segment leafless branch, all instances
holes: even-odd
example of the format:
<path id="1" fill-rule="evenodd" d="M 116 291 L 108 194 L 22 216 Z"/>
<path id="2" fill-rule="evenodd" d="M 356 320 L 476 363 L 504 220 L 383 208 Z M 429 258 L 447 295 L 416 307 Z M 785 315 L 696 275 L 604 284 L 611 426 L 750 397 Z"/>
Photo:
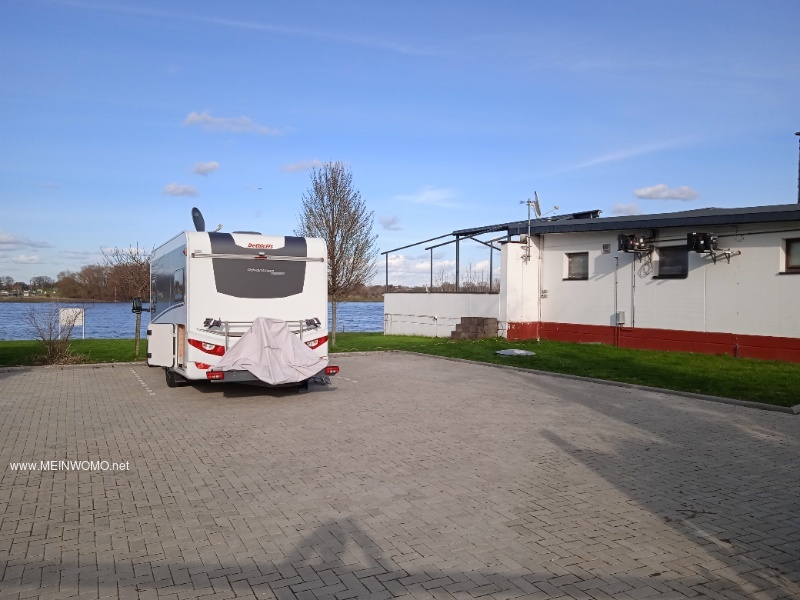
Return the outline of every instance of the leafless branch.
<path id="1" fill-rule="evenodd" d="M 340 162 L 327 162 L 311 173 L 311 188 L 302 196 L 302 206 L 295 235 L 322 238 L 326 241 L 328 265 L 328 293 L 332 303 L 332 344 L 335 345 L 336 318 L 336 304 L 341 298 L 370 281 L 375 276 L 377 252 L 376 242 L 377 236 L 372 233 L 374 213 L 368 210 L 360 193 L 353 188 L 352 173 Z"/>

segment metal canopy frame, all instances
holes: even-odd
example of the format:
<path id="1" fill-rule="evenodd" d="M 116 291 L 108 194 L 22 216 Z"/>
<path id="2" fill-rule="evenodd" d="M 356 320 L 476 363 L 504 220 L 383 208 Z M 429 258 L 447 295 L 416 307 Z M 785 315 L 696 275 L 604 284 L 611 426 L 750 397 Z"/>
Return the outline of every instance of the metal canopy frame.
<path id="1" fill-rule="evenodd" d="M 494 246 L 494 242 L 509 237 L 505 235 L 487 241 L 479 240 L 476 236 L 488 232 L 482 232 L 476 234 L 465 236 L 456 236 L 455 239 L 428 247 L 424 250 L 430 250 L 430 287 L 433 288 L 433 249 L 455 243 L 456 245 L 456 270 L 455 283 L 456 291 L 459 291 L 460 273 L 460 241 L 467 239 L 477 242 L 490 248 L 489 254 L 490 258 L 489 263 L 489 293 L 492 293 L 493 273 L 493 251 L 501 249 Z"/>
<path id="2" fill-rule="evenodd" d="M 456 265 L 455 288 L 456 293 L 460 290 L 460 244 L 462 240 L 472 240 L 490 248 L 490 256 L 489 293 L 492 293 L 493 265 L 493 250 L 501 250 L 493 244 L 502 239 L 510 240 L 513 235 L 519 234 L 519 227 L 529 221 L 516 221 L 506 223 L 482 226 L 474 228 L 458 230 L 445 234 L 382 252 L 385 257 L 385 291 L 389 290 L 389 255 L 395 252 L 449 237 L 455 238 L 448 241 L 426 247 L 431 253 L 430 266 L 431 264 L 430 287 L 433 288 L 433 249 L 455 243 L 456 253 Z M 556 221 L 586 219 L 596 219 L 600 213 L 600 209 L 575 213 L 543 217 L 532 221 L 538 224 Z M 504 235 L 488 240 L 481 240 L 476 236 L 504 231 Z"/>
<path id="3" fill-rule="evenodd" d="M 454 232 L 438 236 L 382 252 L 385 257 L 385 291 L 389 290 L 389 255 L 394 252 L 417 246 L 445 238 L 454 237 L 454 239 L 423 248 L 430 253 L 430 287 L 433 288 L 433 249 L 456 243 L 456 262 L 455 291 L 459 291 L 460 285 L 460 244 L 462 240 L 472 240 L 490 248 L 489 273 L 489 293 L 492 293 L 493 263 L 493 251 L 501 249 L 493 244 L 502 239 L 511 239 L 508 234 L 488 240 L 477 239 L 477 235 L 500 231 L 506 231 L 506 225 L 498 225 L 485 227 L 465 235 Z"/>

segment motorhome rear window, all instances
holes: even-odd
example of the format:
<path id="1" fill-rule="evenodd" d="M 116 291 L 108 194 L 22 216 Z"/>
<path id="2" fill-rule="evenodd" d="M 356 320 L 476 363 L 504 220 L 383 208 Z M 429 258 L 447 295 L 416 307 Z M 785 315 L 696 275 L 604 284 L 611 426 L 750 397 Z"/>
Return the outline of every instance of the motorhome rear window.
<path id="1" fill-rule="evenodd" d="M 220 258 L 212 258 L 212 263 L 216 288 L 218 293 L 240 298 L 283 298 L 302 293 L 304 288 L 306 269 L 306 262 L 258 260 L 232 260 Z M 236 245 L 230 233 L 209 232 L 212 254 L 254 256 L 259 255 L 268 256 L 272 255 L 285 256 L 307 257 L 307 246 L 305 238 L 293 237 L 285 237 L 285 246 L 277 249 L 260 249 L 246 248 Z"/>

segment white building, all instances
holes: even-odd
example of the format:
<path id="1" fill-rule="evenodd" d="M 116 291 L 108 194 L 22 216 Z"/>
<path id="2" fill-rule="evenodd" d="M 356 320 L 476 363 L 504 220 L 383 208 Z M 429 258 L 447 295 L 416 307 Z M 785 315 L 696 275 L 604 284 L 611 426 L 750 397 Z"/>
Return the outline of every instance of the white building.
<path id="1" fill-rule="evenodd" d="M 448 336 L 462 316 L 497 317 L 500 335 L 513 339 L 539 339 L 607 343 L 625 347 L 729 354 L 739 356 L 800 362 L 800 204 L 727 209 L 703 209 L 653 215 L 598 218 L 595 212 L 452 232 L 461 241 L 478 233 L 506 231 L 506 241 L 501 245 L 501 292 L 492 294 L 385 294 L 385 333 Z M 688 234 L 694 235 L 689 249 Z"/>

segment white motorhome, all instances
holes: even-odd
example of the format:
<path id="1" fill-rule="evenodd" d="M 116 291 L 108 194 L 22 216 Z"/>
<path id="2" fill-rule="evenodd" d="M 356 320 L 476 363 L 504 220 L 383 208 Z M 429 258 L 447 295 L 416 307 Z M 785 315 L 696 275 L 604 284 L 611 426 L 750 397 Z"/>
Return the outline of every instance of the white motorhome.
<path id="1" fill-rule="evenodd" d="M 267 235 L 250 232 L 205 232 L 184 231 L 155 250 L 151 260 L 150 324 L 147 332 L 149 365 L 165 367 L 167 386 L 174 387 L 195 380 L 255 383 L 263 383 L 254 373 L 244 369 L 218 368 L 227 352 L 250 330 L 254 321 L 263 317 L 286 322 L 290 331 L 327 364 L 328 345 L 326 244 L 323 239 Z M 326 366 L 317 373 L 293 384 L 306 389 L 310 378 L 338 373 L 338 367 Z"/>

